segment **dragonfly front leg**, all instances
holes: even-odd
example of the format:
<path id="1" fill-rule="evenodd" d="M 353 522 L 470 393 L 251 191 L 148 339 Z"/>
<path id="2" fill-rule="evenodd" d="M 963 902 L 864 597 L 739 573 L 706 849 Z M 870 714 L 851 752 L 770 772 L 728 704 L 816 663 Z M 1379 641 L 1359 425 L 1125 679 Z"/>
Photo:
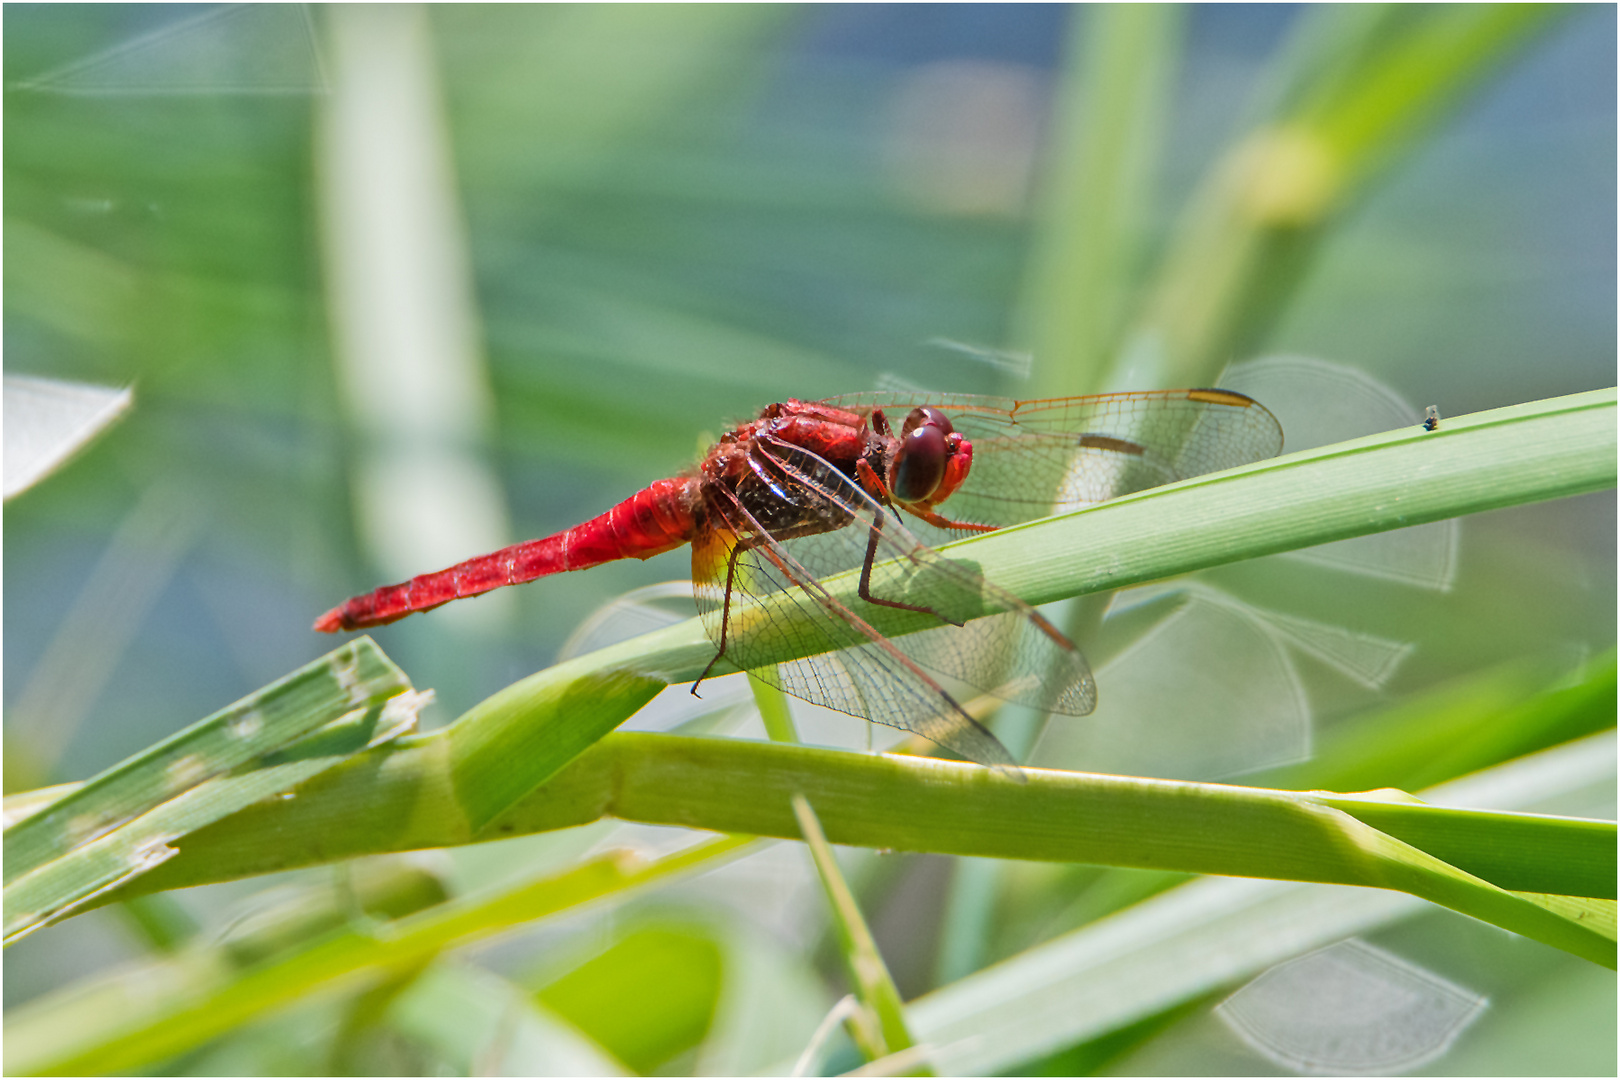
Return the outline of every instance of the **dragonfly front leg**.
<path id="1" fill-rule="evenodd" d="M 935 511 L 930 504 L 922 503 L 907 503 L 898 499 L 868 461 L 863 458 L 856 462 L 856 473 L 866 491 L 882 504 L 896 506 L 940 529 L 960 531 L 979 532 L 995 531 L 999 526 L 957 521 L 946 518 Z"/>
<path id="2" fill-rule="evenodd" d="M 929 507 L 919 504 L 899 503 L 902 509 L 938 528 L 957 531 L 982 532 L 997 531 L 998 526 L 952 520 L 944 517 Z"/>

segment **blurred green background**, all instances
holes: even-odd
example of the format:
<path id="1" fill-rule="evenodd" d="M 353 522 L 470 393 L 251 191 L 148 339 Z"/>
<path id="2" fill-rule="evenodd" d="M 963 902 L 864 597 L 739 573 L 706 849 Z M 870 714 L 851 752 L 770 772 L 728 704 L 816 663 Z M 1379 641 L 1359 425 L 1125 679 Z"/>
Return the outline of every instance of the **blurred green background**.
<path id="1" fill-rule="evenodd" d="M 5 507 L 6 791 L 88 776 L 329 649 L 310 621 L 352 593 L 576 523 L 693 460 L 712 437 L 769 402 L 896 386 L 1015 395 L 1061 384 L 1030 302 L 1053 212 L 1065 87 L 1084 78 L 1093 8 L 974 4 L 889 6 L 456 6 L 422 9 L 7 5 L 5 44 L 5 372 L 134 387 L 134 411 L 74 463 Z M 1275 317 L 1224 360 L 1251 364 L 1244 388 L 1269 404 L 1264 359 L 1290 358 L 1288 450 L 1417 421 L 1428 403 L 1453 416 L 1615 382 L 1615 8 L 1574 9 L 1539 25 L 1301 252 Z M 1236 763 L 1141 752 L 1084 735 L 1042 743 L 1042 762 L 1159 775 L 1226 776 L 1300 757 L 1335 719 L 1525 654 L 1571 666 L 1614 645 L 1615 501 L 1609 493 L 1484 515 L 1428 541 L 1429 570 L 1383 574 L 1274 558 L 1201 576 L 1205 594 L 1148 594 L 1087 647 L 1104 699 L 1133 700 L 1152 620 L 1200 595 L 1211 610 L 1326 628 L 1284 674 L 1299 703 L 1282 743 Z M 836 994 L 800 870 L 759 869 L 742 930 L 713 895 L 676 896 L 646 918 L 551 930 L 514 953 L 548 958 L 530 982 L 558 1001 L 590 1001 L 589 954 L 599 977 L 630 956 L 701 973 L 767 966 L 781 1007 L 782 1046 L 737 1057 L 697 998 L 645 1005 L 676 1033 L 639 1050 L 580 1007 L 568 1017 L 637 1068 L 756 1069 L 794 1053 Z M 1222 5 L 1168 12 L 1162 100 L 1133 209 L 1102 369 L 1079 376 L 1081 389 L 1128 383 L 1130 326 L 1199 186 L 1288 83 L 1305 12 L 1290 5 Z M 687 575 L 686 552 L 566 576 L 376 631 L 380 645 L 437 699 L 436 724 L 549 662 L 588 613 L 624 590 Z M 1526 961 L 1550 989 L 1517 1021 L 1501 1071 L 1613 1071 L 1613 980 L 1564 957 Z M 861 865 L 862 897 L 906 996 L 932 986 L 946 860 L 910 857 Z M 103 910 L 8 953 L 8 1006 L 142 949 L 119 915 Z M 1125 1071 L 1275 1071 L 1214 1025 L 1207 1010 L 1134 1034 Z M 1041 866 L 1014 873 L 992 960 L 1082 921 L 1074 877 Z M 1491 931 L 1442 913 L 1389 933 L 1418 963 L 1470 954 Z M 268 1027 L 191 1070 L 301 1071 L 304 1060 Z M 1326 415 L 1355 394 L 1333 389 L 1354 370 L 1405 401 L 1388 420 L 1312 419 L 1312 366 Z M 204 924 L 257 885 L 250 882 L 184 899 Z M 1180 651 L 1191 686 L 1222 657 Z M 419 1047 L 391 1050 L 403 1072 L 437 1059 Z M 1427 1071 L 1485 1071 L 1479 1056 L 1425 1065 Z M 458 852 L 470 881 L 500 856 Z M 1557 1020 L 1568 971 L 1586 987 Z"/>

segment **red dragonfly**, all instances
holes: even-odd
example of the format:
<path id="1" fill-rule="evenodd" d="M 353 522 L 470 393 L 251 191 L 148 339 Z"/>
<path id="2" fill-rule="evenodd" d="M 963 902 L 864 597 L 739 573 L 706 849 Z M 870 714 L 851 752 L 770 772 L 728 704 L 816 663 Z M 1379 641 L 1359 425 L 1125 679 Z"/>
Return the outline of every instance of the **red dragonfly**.
<path id="1" fill-rule="evenodd" d="M 1236 391 L 1196 389 L 1024 401 L 976 396 L 867 394 L 774 404 L 721 438 L 692 472 L 656 482 L 589 522 L 349 600 L 316 620 L 315 629 L 330 632 L 374 626 L 500 587 L 623 558 L 644 559 L 691 543 L 694 589 L 705 629 L 718 650 L 703 677 L 721 658 L 806 701 L 914 732 L 986 766 L 1015 766 L 1006 749 L 963 708 L 947 684 L 961 684 L 1049 712 L 1083 716 L 1095 708 L 1096 687 L 1082 654 L 1059 630 L 1023 601 L 918 538 L 913 528 L 935 543 L 1090 505 L 1119 495 L 1272 456 L 1282 449 L 1282 428 L 1263 406 Z M 873 627 L 869 616 L 879 607 L 913 612 L 920 631 L 889 638 Z M 853 589 L 828 579 L 848 571 Z"/>

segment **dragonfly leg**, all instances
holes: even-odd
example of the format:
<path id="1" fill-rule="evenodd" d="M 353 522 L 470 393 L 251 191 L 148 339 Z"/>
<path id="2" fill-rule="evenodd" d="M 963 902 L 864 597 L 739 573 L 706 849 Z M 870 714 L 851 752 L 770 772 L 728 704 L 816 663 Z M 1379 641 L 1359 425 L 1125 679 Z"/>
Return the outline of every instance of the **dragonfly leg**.
<path id="1" fill-rule="evenodd" d="M 906 503 L 896 499 L 886 483 L 863 457 L 856 464 L 856 470 L 859 478 L 868 492 L 881 502 L 897 506 L 936 527 L 947 530 L 982 532 L 995 531 L 999 526 L 956 521 L 946 518 L 933 510 L 931 506 L 921 503 Z"/>
<path id="2" fill-rule="evenodd" d="M 737 559 L 744 547 L 740 539 L 732 548 L 729 555 L 720 626 L 720 638 L 717 651 L 691 688 L 692 697 L 701 697 L 697 692 L 698 687 L 709 675 L 715 665 L 725 655 L 729 621 L 729 608 Z"/>
<path id="3" fill-rule="evenodd" d="M 926 506 L 900 503 L 899 506 L 906 511 L 938 528 L 949 530 L 977 532 L 997 531 L 998 526 L 958 521 L 946 518 Z"/>
<path id="4" fill-rule="evenodd" d="M 912 611 L 932 615 L 951 625 L 962 626 L 962 622 L 951 618 L 930 607 L 879 598 L 873 595 L 870 590 L 870 579 L 878 545 L 880 540 L 883 517 L 880 511 L 870 529 L 859 585 L 859 594 L 862 599 L 876 605 Z"/>

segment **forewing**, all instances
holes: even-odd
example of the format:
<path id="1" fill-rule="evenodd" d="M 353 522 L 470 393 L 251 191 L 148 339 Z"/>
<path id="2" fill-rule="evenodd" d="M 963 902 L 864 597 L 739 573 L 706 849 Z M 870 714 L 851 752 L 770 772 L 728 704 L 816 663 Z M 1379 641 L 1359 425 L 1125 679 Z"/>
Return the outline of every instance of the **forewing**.
<path id="1" fill-rule="evenodd" d="M 961 709 L 947 693 L 891 642 L 875 633 L 827 591 L 784 545 L 772 539 L 740 503 L 719 500 L 710 513 L 720 519 L 700 536 L 693 549 L 696 595 L 707 633 L 730 661 L 770 684 L 812 703 L 920 734 L 970 760 L 989 766 L 1015 767 L 1016 763 L 996 739 Z M 805 654 L 802 659 L 773 663 L 779 656 Z"/>
<path id="2" fill-rule="evenodd" d="M 1018 608 L 1004 614 L 986 617 L 961 627 L 943 626 L 895 639 L 897 644 L 922 667 L 1001 699 L 1042 711 L 1072 716 L 1089 715 L 1096 707 L 1096 686 L 1083 654 L 1038 614 L 1012 597 Z"/>
<path id="3" fill-rule="evenodd" d="M 949 518 L 1004 526 L 1090 505 L 1125 494 L 1274 456 L 1283 447 L 1281 427 L 1267 409 L 1240 393 L 1218 390 L 1177 390 L 1023 401 L 965 395 L 852 395 L 832 400 L 840 407 L 868 413 L 881 407 L 897 424 L 913 406 L 929 403 L 942 410 L 973 445 L 973 464 L 965 484 L 939 509 Z"/>
<path id="4" fill-rule="evenodd" d="M 892 643 L 862 632 L 859 626 L 842 617 L 840 606 L 778 545 L 768 539 L 741 551 L 735 561 L 729 613 L 722 589 L 700 590 L 700 605 L 708 634 L 720 646 L 722 613 L 728 618 L 723 651 L 729 660 L 769 684 L 811 703 L 917 733 L 981 765 L 1010 767 L 1016 764 L 999 742 L 972 718 L 935 682 L 914 666 Z M 807 649 L 821 654 L 773 664 L 773 657 Z"/>

